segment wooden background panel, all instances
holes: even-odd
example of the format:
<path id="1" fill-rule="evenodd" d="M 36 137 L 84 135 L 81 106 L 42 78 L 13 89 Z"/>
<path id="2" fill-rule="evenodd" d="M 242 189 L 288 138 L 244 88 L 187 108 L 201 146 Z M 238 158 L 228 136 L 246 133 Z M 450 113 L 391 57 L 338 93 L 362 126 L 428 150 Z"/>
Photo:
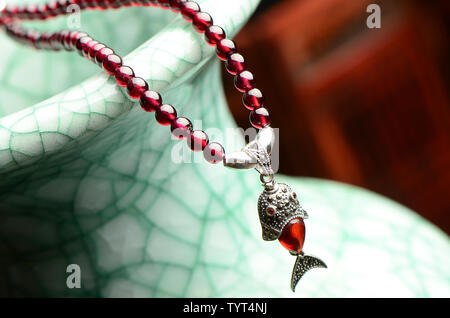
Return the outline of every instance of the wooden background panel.
<path id="1" fill-rule="evenodd" d="M 370 1 L 304 0 L 280 2 L 252 19 L 236 38 L 239 48 L 247 58 L 248 69 L 255 74 L 258 86 L 266 96 L 266 103 L 272 114 L 274 127 L 280 127 L 280 173 L 326 178 L 358 185 L 380 193 L 410 207 L 450 233 L 450 138 L 450 125 L 448 57 L 448 45 L 449 25 L 445 18 L 449 11 L 449 5 L 444 1 L 425 3 L 418 1 L 377 1 L 382 11 L 382 29 L 369 29 L 366 25 L 366 8 Z M 241 95 L 233 90 L 231 77 L 224 75 L 228 101 L 240 127 L 248 127 L 248 114 L 241 105 Z"/>

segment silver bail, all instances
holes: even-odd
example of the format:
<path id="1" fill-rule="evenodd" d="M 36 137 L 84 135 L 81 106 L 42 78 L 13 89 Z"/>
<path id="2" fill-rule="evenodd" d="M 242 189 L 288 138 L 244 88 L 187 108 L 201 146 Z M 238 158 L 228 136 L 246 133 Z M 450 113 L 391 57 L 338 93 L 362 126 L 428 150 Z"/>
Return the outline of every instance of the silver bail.
<path id="1" fill-rule="evenodd" d="M 269 176 L 274 174 L 270 164 L 270 154 L 273 148 L 275 140 L 275 136 L 273 128 L 269 127 L 265 127 L 259 131 L 255 139 L 244 147 L 241 151 L 227 154 L 224 161 L 224 165 L 231 168 L 240 169 L 249 169 L 254 168 L 264 176 Z"/>

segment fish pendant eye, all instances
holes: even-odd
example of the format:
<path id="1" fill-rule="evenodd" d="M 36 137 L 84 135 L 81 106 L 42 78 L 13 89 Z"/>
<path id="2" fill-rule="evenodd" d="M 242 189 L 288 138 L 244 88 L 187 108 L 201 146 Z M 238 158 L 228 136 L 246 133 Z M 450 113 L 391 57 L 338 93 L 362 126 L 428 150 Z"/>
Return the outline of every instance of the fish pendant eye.
<path id="1" fill-rule="evenodd" d="M 276 208 L 273 206 L 268 206 L 266 210 L 267 215 L 272 216 L 276 213 Z"/>
<path id="2" fill-rule="evenodd" d="M 290 196 L 291 200 L 295 201 L 297 198 L 297 194 L 294 192 L 292 192 Z"/>

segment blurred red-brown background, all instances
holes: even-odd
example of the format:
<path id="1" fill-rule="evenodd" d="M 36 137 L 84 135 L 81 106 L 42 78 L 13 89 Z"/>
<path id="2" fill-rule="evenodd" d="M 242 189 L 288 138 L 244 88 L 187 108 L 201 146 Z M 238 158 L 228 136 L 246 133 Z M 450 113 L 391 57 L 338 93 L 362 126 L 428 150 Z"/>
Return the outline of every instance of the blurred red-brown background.
<path id="1" fill-rule="evenodd" d="M 406 205 L 450 234 L 450 163 L 449 52 L 449 25 L 450 1 L 401 0 L 395 1 L 292 0 L 276 1 L 263 0 L 257 13 L 236 37 L 239 49 L 246 58 L 248 69 L 255 74 L 258 87 L 265 93 L 267 106 L 271 111 L 274 127 L 280 128 L 280 172 L 285 174 L 333 179 L 370 189 Z M 248 112 L 243 109 L 240 94 L 233 89 L 232 77 L 223 74 L 228 101 L 236 120 L 241 127 L 248 127 Z M 367 5 L 377 3 L 381 9 L 381 29 L 367 28 Z"/>

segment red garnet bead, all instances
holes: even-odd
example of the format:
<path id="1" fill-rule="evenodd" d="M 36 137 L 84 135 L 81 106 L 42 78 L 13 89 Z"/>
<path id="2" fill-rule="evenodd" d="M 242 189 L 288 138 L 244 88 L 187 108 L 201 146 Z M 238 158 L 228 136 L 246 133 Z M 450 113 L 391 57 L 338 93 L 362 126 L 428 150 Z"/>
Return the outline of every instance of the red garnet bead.
<path id="1" fill-rule="evenodd" d="M 177 113 L 175 109 L 172 105 L 166 104 L 164 104 L 156 110 L 155 117 L 157 121 L 159 124 L 167 126 L 167 125 L 171 125 L 177 116 Z"/>
<path id="2" fill-rule="evenodd" d="M 52 1 L 46 4 L 46 11 L 48 12 L 48 16 L 51 17 L 55 17 L 57 14 L 59 9 L 58 4 L 56 1 Z"/>
<path id="3" fill-rule="evenodd" d="M 50 48 L 53 50 L 57 51 L 61 49 L 62 49 L 62 45 L 59 41 L 59 37 L 60 37 L 59 33 L 56 32 L 51 35 L 49 39 Z M 21 35 L 22 37 L 25 35 Z M 84 51 L 84 48 L 83 49 Z"/>
<path id="4" fill-rule="evenodd" d="M 106 1 L 98 0 L 100 1 L 95 1 L 96 5 L 95 7 L 98 9 L 102 10 L 106 10 L 108 7 L 108 3 Z M 86 0 L 82 1 L 85 2 L 86 2 Z"/>
<path id="5" fill-rule="evenodd" d="M 244 71 L 236 75 L 234 82 L 236 88 L 241 92 L 246 92 L 252 89 L 255 85 L 255 81 L 254 77 L 252 73 L 248 71 Z"/>
<path id="6" fill-rule="evenodd" d="M 86 0 L 82 1 L 84 2 L 86 7 L 89 8 L 96 8 L 97 6 L 97 1 L 93 0 Z"/>
<path id="7" fill-rule="evenodd" d="M 203 151 L 204 159 L 210 163 L 211 163 L 215 164 L 220 162 L 223 161 L 225 154 L 224 148 L 218 143 L 215 142 L 208 144 Z"/>
<path id="8" fill-rule="evenodd" d="M 49 47 L 49 41 L 50 33 L 46 32 L 45 32 L 41 34 L 37 41 L 37 47 L 41 49 L 48 49 Z M 9 29 L 8 30 L 9 32 Z"/>
<path id="9" fill-rule="evenodd" d="M 178 117 L 172 122 L 171 127 L 171 131 L 173 136 L 179 139 L 182 139 L 187 138 L 192 130 L 192 124 L 190 120 L 184 117 Z"/>
<path id="10" fill-rule="evenodd" d="M 154 112 L 159 109 L 162 104 L 162 98 L 158 92 L 150 90 L 144 92 L 140 98 L 140 104 L 143 109 L 147 112 Z"/>
<path id="11" fill-rule="evenodd" d="M 203 33 L 205 32 L 207 28 L 211 26 L 213 24 L 213 20 L 209 14 L 204 12 L 197 12 L 193 17 L 193 23 L 194 27 L 198 32 Z"/>
<path id="12" fill-rule="evenodd" d="M 101 66 L 103 65 L 103 60 L 109 55 L 114 54 L 114 52 L 111 48 L 105 47 L 101 49 L 100 49 L 97 54 L 96 53 L 95 59 L 98 65 Z"/>
<path id="13" fill-rule="evenodd" d="M 66 14 L 66 9 L 70 4 L 69 0 L 59 0 L 57 1 L 58 5 L 58 10 L 56 11 L 60 14 Z"/>
<path id="14" fill-rule="evenodd" d="M 47 18 L 49 15 L 49 13 L 45 4 L 39 4 L 38 7 L 38 15 L 39 19 L 43 20 Z"/>
<path id="15" fill-rule="evenodd" d="M 90 37 L 88 36 L 84 36 L 80 38 L 76 41 L 76 42 L 75 46 L 78 52 L 81 56 L 83 56 L 83 52 L 86 48 L 88 42 L 94 40 Z"/>
<path id="16" fill-rule="evenodd" d="M 103 61 L 103 70 L 109 75 L 114 75 L 117 68 L 121 66 L 122 66 L 122 60 L 119 56 L 115 54 L 110 54 L 112 55 L 108 55 Z"/>
<path id="17" fill-rule="evenodd" d="M 182 4 L 181 12 L 184 19 L 189 22 L 192 22 L 193 18 L 196 13 L 200 11 L 200 7 L 199 6 L 196 2 L 192 1 L 187 1 Z"/>
<path id="18" fill-rule="evenodd" d="M 207 43 L 213 46 L 217 45 L 217 43 L 226 37 L 225 31 L 219 26 L 215 25 L 211 25 L 206 29 L 205 34 L 205 38 Z"/>
<path id="19" fill-rule="evenodd" d="M 253 127 L 260 129 L 265 127 L 270 124 L 271 120 L 270 121 L 270 116 L 268 110 L 265 108 L 261 107 L 252 111 L 250 114 L 250 121 Z"/>
<path id="20" fill-rule="evenodd" d="M 97 54 L 101 49 L 106 47 L 105 45 L 101 43 L 96 43 L 89 51 L 89 55 L 92 62 L 96 63 L 96 56 Z"/>
<path id="21" fill-rule="evenodd" d="M 264 97 L 262 93 L 259 89 L 255 88 L 254 88 L 246 92 L 243 96 L 243 103 L 246 108 L 250 110 L 253 110 L 262 107 L 264 104 Z"/>
<path id="22" fill-rule="evenodd" d="M 180 12 L 182 8 L 183 4 L 188 0 L 169 0 L 169 1 L 172 11 L 176 12 Z"/>
<path id="23" fill-rule="evenodd" d="M 67 50 L 67 48 L 65 42 L 70 33 L 70 31 L 66 30 L 63 30 L 59 31 L 60 36 L 59 39 L 60 43 L 65 50 Z"/>
<path id="24" fill-rule="evenodd" d="M 187 140 L 188 145 L 192 151 L 203 151 L 208 144 L 209 143 L 209 139 L 207 135 L 204 131 L 196 130 L 191 132 L 189 137 Z"/>
<path id="25" fill-rule="evenodd" d="M 144 93 L 144 92 L 148 90 L 148 83 L 143 79 L 139 77 L 134 77 L 128 82 L 127 86 L 127 90 L 130 97 L 134 99 L 139 99 Z"/>
<path id="26" fill-rule="evenodd" d="M 227 39 L 221 39 L 217 44 L 217 49 L 216 51 L 217 55 L 221 60 L 226 61 L 229 55 L 234 54 L 237 50 L 236 46 L 234 42 L 234 41 Z"/>
<path id="27" fill-rule="evenodd" d="M 64 30 L 60 32 L 60 41 L 62 45 L 65 50 L 70 50 L 69 46 L 68 48 L 66 44 L 67 39 L 70 35 L 70 31 L 66 30 Z"/>
<path id="28" fill-rule="evenodd" d="M 128 80 L 129 82 L 133 76 L 134 78 L 134 72 L 130 67 L 122 65 L 123 66 L 121 66 L 115 70 L 115 77 L 117 84 L 121 87 L 126 87 L 128 82 Z"/>
<path id="29" fill-rule="evenodd" d="M 119 0 L 120 5 L 124 7 L 128 7 L 132 5 L 132 4 L 131 0 Z"/>
<path id="30" fill-rule="evenodd" d="M 74 45 L 75 47 L 75 42 L 80 38 L 87 35 L 87 33 L 75 31 L 72 31 L 66 38 L 64 44 L 69 50 L 73 49 Z"/>
<path id="31" fill-rule="evenodd" d="M 27 33 L 27 37 L 30 42 L 31 42 L 33 46 L 36 46 L 36 44 L 39 38 L 40 34 L 40 33 L 34 30 L 29 30 Z"/>
<path id="32" fill-rule="evenodd" d="M 297 217 L 293 219 L 288 223 L 284 227 L 279 238 L 279 241 L 287 250 L 295 252 L 298 254 L 302 251 L 305 238 L 305 227 L 304 222 L 302 218 Z"/>
<path id="33" fill-rule="evenodd" d="M 240 54 L 238 53 L 234 53 L 229 56 L 226 61 L 226 68 L 229 73 L 233 75 L 235 75 L 241 72 L 245 69 L 246 64 L 245 63 L 244 57 Z"/>
<path id="34" fill-rule="evenodd" d="M 37 5 L 33 4 L 29 4 L 24 8 L 26 15 L 29 19 L 38 18 L 40 13 Z"/>
<path id="35" fill-rule="evenodd" d="M 89 54 L 91 49 L 97 44 L 99 43 L 99 42 L 95 40 L 90 40 L 83 49 L 83 56 L 90 60 L 91 58 L 90 54 Z"/>
<path id="36" fill-rule="evenodd" d="M 83 0 L 75 0 L 74 3 L 75 4 L 76 4 L 81 8 L 79 9 L 83 9 L 87 7 L 87 1 Z"/>
<path id="37" fill-rule="evenodd" d="M 171 1 L 167 0 L 156 0 L 158 1 L 154 1 L 152 2 L 157 2 L 157 3 L 160 7 L 164 9 L 168 9 L 170 5 L 169 2 Z"/>
<path id="38" fill-rule="evenodd" d="M 73 48 L 74 47 L 75 47 L 77 41 L 82 37 L 87 36 L 87 33 L 75 31 L 74 31 L 70 33 L 70 36 L 67 42 L 65 43 L 69 46 Z"/>

